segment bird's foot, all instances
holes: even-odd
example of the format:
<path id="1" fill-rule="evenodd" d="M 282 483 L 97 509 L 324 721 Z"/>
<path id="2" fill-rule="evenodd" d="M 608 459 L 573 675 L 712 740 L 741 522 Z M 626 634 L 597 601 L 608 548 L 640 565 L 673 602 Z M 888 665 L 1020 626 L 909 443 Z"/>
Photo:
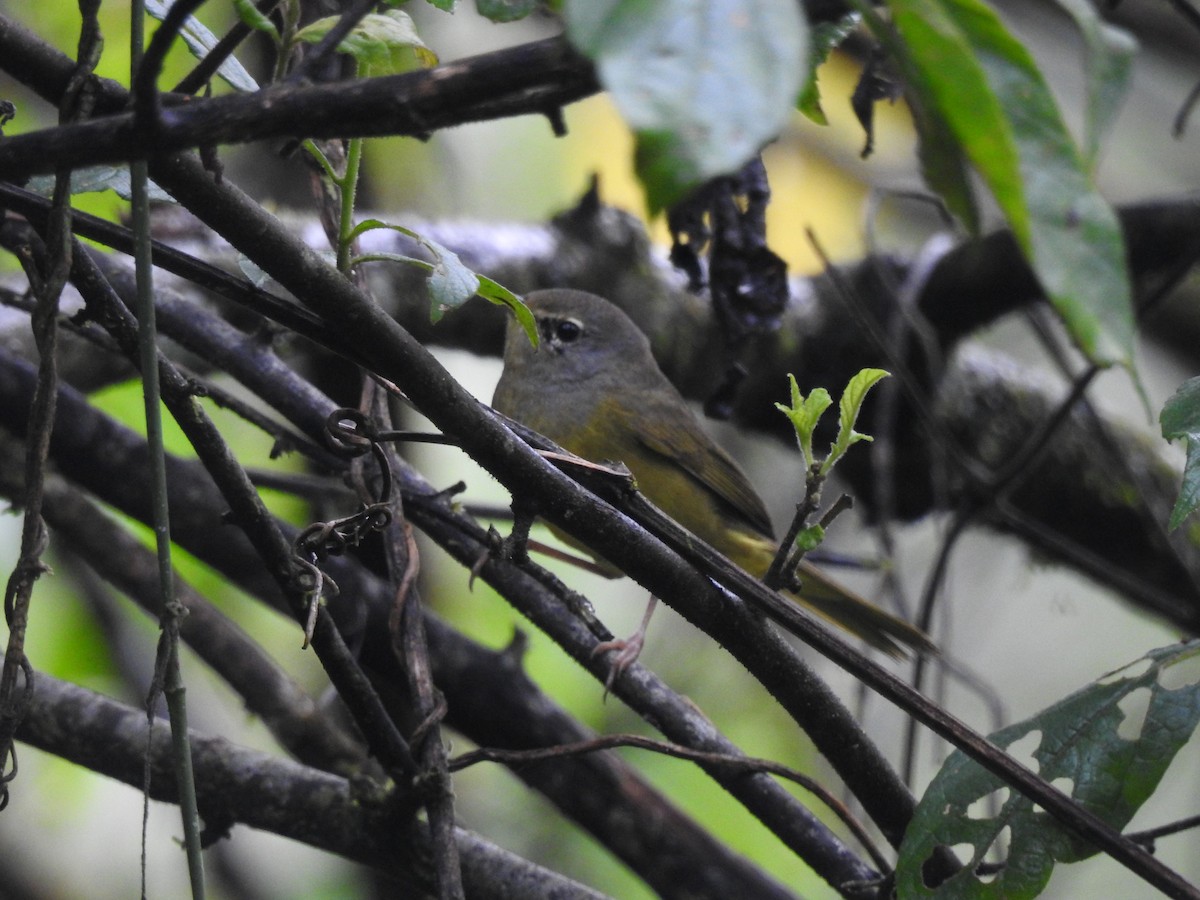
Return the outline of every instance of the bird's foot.
<path id="1" fill-rule="evenodd" d="M 601 642 L 594 647 L 591 654 L 594 657 L 610 651 L 615 651 L 605 682 L 605 697 L 607 696 L 616 680 L 637 660 L 644 646 L 647 629 L 658 599 L 651 596 L 639 628 L 627 638 Z"/>

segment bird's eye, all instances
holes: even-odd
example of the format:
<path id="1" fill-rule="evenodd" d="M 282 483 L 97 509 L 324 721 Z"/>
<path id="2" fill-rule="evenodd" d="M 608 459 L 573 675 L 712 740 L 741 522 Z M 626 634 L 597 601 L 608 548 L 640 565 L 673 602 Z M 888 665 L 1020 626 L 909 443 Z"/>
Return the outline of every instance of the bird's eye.
<path id="1" fill-rule="evenodd" d="M 563 319 L 556 323 L 554 330 L 554 337 L 560 342 L 565 344 L 574 342 L 582 335 L 583 329 L 581 324 L 576 319 Z"/>

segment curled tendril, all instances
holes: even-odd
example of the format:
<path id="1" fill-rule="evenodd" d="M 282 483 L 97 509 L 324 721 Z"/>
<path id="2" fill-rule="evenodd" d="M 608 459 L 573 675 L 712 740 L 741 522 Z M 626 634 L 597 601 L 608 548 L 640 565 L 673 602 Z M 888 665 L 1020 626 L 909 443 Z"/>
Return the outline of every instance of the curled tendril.
<path id="1" fill-rule="evenodd" d="M 334 450 L 350 456 L 359 456 L 369 451 L 377 442 L 378 432 L 371 420 L 360 411 L 352 408 L 338 408 L 327 416 L 325 425 L 329 440 Z"/>
<path id="2" fill-rule="evenodd" d="M 343 554 L 348 547 L 357 545 L 369 534 L 382 531 L 390 525 L 393 517 L 390 502 L 393 482 L 389 465 L 381 444 L 382 434 L 368 416 L 353 408 L 338 408 L 326 418 L 326 428 L 329 441 L 336 451 L 355 458 L 369 452 L 375 456 L 381 475 L 379 498 L 352 515 L 337 519 L 312 523 L 299 533 L 292 543 L 295 584 L 307 599 L 307 612 L 304 627 L 304 648 L 311 642 L 322 594 L 328 589 L 335 596 L 338 591 L 336 583 L 318 566 L 326 558 Z"/>
<path id="3" fill-rule="evenodd" d="M 299 534 L 293 543 L 293 547 L 297 555 L 303 555 L 318 561 L 332 555 L 339 555 L 344 551 L 347 540 L 346 536 L 339 530 L 339 526 L 347 520 L 343 519 L 326 522 L 317 522 L 310 525 Z"/>
<path id="4" fill-rule="evenodd" d="M 381 431 L 369 417 L 360 411 L 352 408 L 340 408 L 333 411 L 326 419 L 326 429 L 329 442 L 336 451 L 352 457 L 360 456 L 369 451 L 374 455 L 383 482 L 379 492 L 378 503 L 390 503 L 392 492 L 392 474 L 382 445 L 384 441 L 394 439 L 395 432 Z"/>
<path id="5" fill-rule="evenodd" d="M 376 532 L 381 532 L 391 524 L 392 518 L 392 511 L 386 503 L 382 501 L 364 508 L 356 517 L 361 521 L 362 527 L 358 537 L 367 531 Z"/>

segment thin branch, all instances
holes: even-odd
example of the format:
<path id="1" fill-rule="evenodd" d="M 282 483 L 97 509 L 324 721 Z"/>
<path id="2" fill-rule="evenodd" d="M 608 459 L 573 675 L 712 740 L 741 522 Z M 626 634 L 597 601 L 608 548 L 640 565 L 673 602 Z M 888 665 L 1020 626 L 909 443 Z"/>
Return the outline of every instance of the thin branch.
<path id="1" fill-rule="evenodd" d="M 508 750 L 496 748 L 482 748 L 462 754 L 451 760 L 450 771 L 459 771 L 484 761 L 501 762 L 509 766 L 620 747 L 632 747 L 649 750 L 668 756 L 705 764 L 709 767 L 747 773 L 770 773 L 793 782 L 813 794 L 832 811 L 862 845 L 882 873 L 890 872 L 890 863 L 875 845 L 864 827 L 834 795 L 802 772 L 769 760 L 706 752 L 630 734 L 609 734 L 580 743 L 529 750 Z"/>
<path id="2" fill-rule="evenodd" d="M 181 277 L 199 287 L 209 290 L 285 327 L 315 343 L 352 359 L 354 349 L 339 343 L 316 316 L 296 304 L 253 286 L 247 279 L 238 277 L 158 241 L 152 241 L 152 257 L 155 265 Z M 129 254 L 133 253 L 133 235 L 129 229 L 77 210 L 72 210 L 72 230 L 76 234 Z M 0 182 L 0 196 L 6 208 L 19 213 L 36 226 L 44 227 L 49 206 L 47 200 L 26 190 Z M 116 280 L 113 263 L 100 261 L 111 280 Z"/>
<path id="3" fill-rule="evenodd" d="M 712 839 L 633 772 L 614 759 L 603 758 L 562 769 L 523 769 L 517 775 L 548 795 L 664 894 L 688 889 L 697 897 L 717 886 L 719 898 L 741 890 L 763 897 L 782 897 L 788 894 Z M 436 681 L 447 694 L 452 725 L 481 745 L 536 740 L 563 743 L 581 739 L 585 732 L 532 684 L 506 654 L 489 651 L 464 639 L 432 616 L 425 623 L 432 644 Z M 75 393 L 64 388 L 59 400 L 64 411 L 53 444 L 59 469 L 123 512 L 142 518 L 149 515 L 145 487 L 138 475 L 143 466 L 144 444 L 139 437 L 107 420 Z M 286 611 L 278 585 L 238 530 L 214 527 L 228 507 L 198 463 L 169 459 L 171 488 L 189 501 L 174 505 L 173 535 L 179 543 L 239 586 Z M 395 684 L 400 676 L 386 634 L 385 611 L 391 595 L 387 587 L 348 558 L 331 558 L 327 567 L 354 602 L 331 601 L 329 611 L 361 649 L 361 658 L 374 677 Z M 780 834 L 808 858 L 821 833 L 811 833 L 807 812 L 775 784 L 737 776 L 730 781 L 760 817 L 778 820 Z M 33 387 L 33 371 L 0 353 L 0 421 L 19 431 L 27 413 L 21 401 Z M 560 597 L 539 592 L 540 579 L 528 578 L 505 564 L 491 560 L 482 574 L 510 571 L 522 579 L 505 590 L 553 609 L 561 622 L 583 630 L 576 643 L 585 657 L 594 641 Z M 670 721 L 659 697 L 672 697 L 678 743 L 692 735 L 711 743 L 716 732 L 686 699 L 648 691 L 642 701 L 653 704 L 652 716 Z M 487 548 L 486 535 L 476 527 L 479 541 L 464 541 L 461 526 L 453 528 L 418 522 L 454 551 L 475 563 Z M 838 866 L 835 882 L 869 879 L 871 874 L 835 838 L 827 857 Z M 412 516 L 426 503 L 453 517 L 449 495 L 422 484 L 405 501 Z"/>
<path id="4" fill-rule="evenodd" d="M 1154 828 L 1128 834 L 1129 839 L 1145 846 L 1153 853 L 1156 840 L 1162 837 L 1169 836 L 1200 827 L 1200 815 L 1190 817 Z"/>
<path id="5" fill-rule="evenodd" d="M 461 871 L 453 836 L 454 824 L 454 795 L 441 723 L 445 710 L 445 702 L 433 679 L 421 597 L 416 584 L 421 560 L 401 496 L 390 491 L 390 481 L 377 499 L 388 504 L 392 519 L 383 534 L 389 576 L 395 591 L 388 622 L 393 650 L 405 670 L 409 701 L 417 718 L 411 737 L 422 768 L 422 781 L 434 852 L 434 859 L 440 900 L 460 900 L 463 895 Z M 366 378 L 364 388 L 368 407 L 377 418 L 390 424 L 387 395 L 379 385 Z M 393 445 L 376 443 L 382 466 L 390 476 L 402 463 Z"/>
<path id="6" fill-rule="evenodd" d="M 55 421 L 58 386 L 58 320 L 60 296 L 71 271 L 73 247 L 69 219 L 71 169 L 67 166 L 58 166 L 47 230 L 49 250 L 41 268 L 31 259 L 22 260 L 38 301 L 31 322 L 39 357 L 38 384 L 30 399 L 31 419 L 26 461 L 24 508 L 19 556 L 5 588 L 4 615 L 9 632 L 4 663 L 0 669 L 0 811 L 8 804 L 8 784 L 15 778 L 17 766 L 13 735 L 30 701 L 34 687 L 32 667 L 24 652 L 25 638 L 34 583 L 47 568 L 40 558 L 46 546 L 46 531 L 41 515 L 43 482 L 52 429 Z M 91 75 L 99 59 L 102 43 L 97 17 L 98 2 L 87 2 L 80 5 L 82 22 L 78 48 L 78 61 L 71 64 L 71 73 L 59 102 L 60 124 L 88 117 L 92 111 Z"/>
<path id="7" fill-rule="evenodd" d="M 283 746 L 301 761 L 324 770 L 348 775 L 362 770 L 365 761 L 362 747 L 319 710 L 315 702 L 252 640 L 189 585 L 176 578 L 178 597 L 188 613 L 180 622 L 180 637 L 242 697 L 248 710 L 259 717 Z M 46 484 L 46 518 L 57 539 L 66 540 L 82 560 L 151 615 L 156 611 L 155 561 L 145 546 L 124 529 L 116 525 L 80 493 L 55 478 Z"/>
<path id="8" fill-rule="evenodd" d="M 189 385 L 165 359 L 158 360 L 165 402 L 233 510 L 234 519 L 246 531 L 293 606 L 293 613 L 302 619 L 302 591 L 297 587 L 290 548 L 239 464 L 208 419 L 194 402 Z M 320 616 L 313 646 L 371 745 L 373 752 L 388 766 L 399 772 L 416 773 L 410 754 L 326 613 Z M 135 355 L 136 341 L 134 324 L 106 281 L 83 252 L 76 254 L 73 282 L 128 355 Z"/>
<path id="9" fill-rule="evenodd" d="M 254 33 L 252 28 L 239 20 L 198 63 L 173 89 L 173 93 L 182 94 L 193 94 L 210 81 L 217 71 L 233 53 L 241 42 Z M 257 11 L 264 16 L 270 14 L 279 4 L 281 0 L 260 0 L 256 5 Z"/>
<path id="10" fill-rule="evenodd" d="M 134 73 L 131 92 L 134 100 L 133 127 L 141 140 L 152 139 L 159 126 L 160 106 L 157 80 L 167 53 L 192 13 L 207 0 L 174 0 L 145 50 L 144 54 L 140 54 L 141 47 L 136 48 L 134 59 Z"/>
<path id="11" fill-rule="evenodd" d="M 316 46 L 311 48 L 304 58 L 288 75 L 286 82 L 291 83 L 302 82 L 312 77 L 315 71 L 336 49 L 341 42 L 351 31 L 377 4 L 378 0 L 356 0 L 355 5 L 341 14 L 336 23 L 322 38 Z"/>

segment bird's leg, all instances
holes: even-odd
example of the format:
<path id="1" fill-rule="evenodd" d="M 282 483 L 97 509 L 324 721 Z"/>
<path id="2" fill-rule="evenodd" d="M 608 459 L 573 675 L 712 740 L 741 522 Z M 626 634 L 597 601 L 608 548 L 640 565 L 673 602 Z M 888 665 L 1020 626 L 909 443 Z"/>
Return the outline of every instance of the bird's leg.
<path id="1" fill-rule="evenodd" d="M 591 654 L 593 657 L 609 651 L 617 651 L 611 662 L 611 667 L 605 681 L 605 695 L 609 692 L 615 680 L 631 665 L 636 661 L 643 647 L 648 626 L 658 601 L 656 596 L 651 595 L 641 622 L 637 630 L 627 638 L 610 640 L 599 643 L 594 647 Z"/>

